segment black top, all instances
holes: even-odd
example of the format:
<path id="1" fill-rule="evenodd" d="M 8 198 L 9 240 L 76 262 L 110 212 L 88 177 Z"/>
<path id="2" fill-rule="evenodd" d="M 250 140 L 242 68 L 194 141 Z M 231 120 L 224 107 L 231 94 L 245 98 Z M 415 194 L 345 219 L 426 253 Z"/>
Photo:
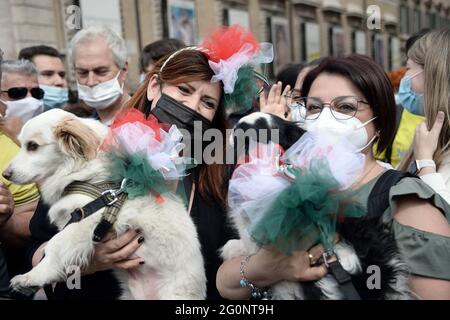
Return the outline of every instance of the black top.
<path id="1" fill-rule="evenodd" d="M 9 287 L 9 277 L 5 258 L 2 251 L 1 246 L 0 247 L 0 297 L 8 297 Z"/>
<path id="2" fill-rule="evenodd" d="M 219 250 L 231 239 L 239 239 L 238 234 L 228 221 L 225 209 L 218 203 L 210 199 L 205 199 L 196 191 L 191 210 L 191 216 L 196 226 L 202 250 L 205 266 L 207 282 L 207 299 L 222 299 L 216 287 L 216 277 L 217 271 L 223 261 L 219 255 Z M 184 183 L 188 200 L 189 198 L 193 175 L 190 175 L 185 178 Z"/>
<path id="3" fill-rule="evenodd" d="M 218 250 L 230 239 L 237 237 L 226 222 L 226 213 L 219 204 L 213 201 L 207 201 L 196 193 L 194 199 L 191 211 L 191 215 L 196 226 L 198 233 L 204 259 L 207 281 L 207 299 L 221 299 L 216 286 L 216 273 L 222 262 L 219 256 Z M 57 284 L 54 291 L 50 288 L 46 288 L 46 292 L 49 299 L 117 299 L 120 295 L 120 290 L 117 282 L 110 271 L 103 271 L 90 275 L 81 277 L 81 289 L 75 289 L 69 290 L 64 283 Z M 32 236 L 32 245 L 29 247 L 28 258 L 31 267 L 31 259 L 35 252 L 42 243 L 48 241 L 51 237 L 57 233 L 56 227 L 52 226 L 47 217 L 48 207 L 40 201 L 36 211 L 30 222 L 30 229 Z M 189 186 L 191 181 L 185 181 L 184 185 Z M 190 188 L 186 193 L 190 192 Z"/>
<path id="4" fill-rule="evenodd" d="M 110 271 L 102 271 L 94 274 L 81 277 L 81 289 L 68 289 L 65 283 L 58 283 L 53 290 L 51 286 L 46 287 L 45 291 L 49 300 L 55 300 L 59 299 L 63 300 L 88 299 L 116 299 L 120 294 L 120 289 L 118 283 L 115 279 Z M 32 239 L 32 243 L 29 248 L 28 253 L 28 257 L 29 267 L 31 268 L 32 257 L 41 244 L 51 239 L 58 231 L 56 227 L 50 224 L 47 216 L 49 207 L 40 200 L 36 210 L 30 222 L 30 230 Z"/>

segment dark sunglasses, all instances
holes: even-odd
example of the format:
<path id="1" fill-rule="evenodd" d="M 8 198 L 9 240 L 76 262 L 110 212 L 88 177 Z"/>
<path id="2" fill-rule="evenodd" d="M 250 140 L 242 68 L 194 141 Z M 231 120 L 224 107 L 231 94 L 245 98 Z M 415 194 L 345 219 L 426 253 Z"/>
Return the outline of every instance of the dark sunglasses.
<path id="1" fill-rule="evenodd" d="M 25 87 L 14 87 L 5 91 L 1 91 L 7 93 L 9 98 L 13 100 L 18 100 L 22 99 L 26 97 L 28 93 L 29 90 L 30 92 L 32 97 L 39 100 L 43 99 L 44 95 L 44 90 L 38 87 L 36 87 L 29 89 Z"/>

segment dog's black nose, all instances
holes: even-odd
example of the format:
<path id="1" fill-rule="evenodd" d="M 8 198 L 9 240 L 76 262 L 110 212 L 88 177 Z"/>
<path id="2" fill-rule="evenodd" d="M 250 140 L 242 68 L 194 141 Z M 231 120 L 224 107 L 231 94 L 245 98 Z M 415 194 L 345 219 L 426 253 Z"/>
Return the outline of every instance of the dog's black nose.
<path id="1" fill-rule="evenodd" d="M 2 173 L 2 175 L 6 180 L 10 180 L 10 179 L 12 175 L 12 171 L 8 168 Z"/>

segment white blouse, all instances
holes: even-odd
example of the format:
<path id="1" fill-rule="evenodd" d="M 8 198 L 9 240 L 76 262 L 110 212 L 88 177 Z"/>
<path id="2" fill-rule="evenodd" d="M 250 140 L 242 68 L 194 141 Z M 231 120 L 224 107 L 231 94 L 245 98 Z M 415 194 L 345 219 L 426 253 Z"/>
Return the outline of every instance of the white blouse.
<path id="1" fill-rule="evenodd" d="M 447 157 L 444 159 L 436 173 L 432 173 L 420 176 L 420 178 L 450 204 L 450 153 L 448 153 Z"/>

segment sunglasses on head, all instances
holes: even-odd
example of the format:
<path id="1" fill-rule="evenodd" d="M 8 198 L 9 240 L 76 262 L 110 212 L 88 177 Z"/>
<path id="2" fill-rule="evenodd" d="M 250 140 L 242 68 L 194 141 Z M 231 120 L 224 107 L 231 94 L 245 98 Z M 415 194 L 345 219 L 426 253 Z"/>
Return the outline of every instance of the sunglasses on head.
<path id="1" fill-rule="evenodd" d="M 32 97 L 39 100 L 43 99 L 44 95 L 44 90 L 39 87 L 36 87 L 29 89 L 25 87 L 14 87 L 7 90 L 1 92 L 3 92 L 7 93 L 8 97 L 13 100 L 19 100 L 27 97 L 28 91 L 30 91 Z"/>

